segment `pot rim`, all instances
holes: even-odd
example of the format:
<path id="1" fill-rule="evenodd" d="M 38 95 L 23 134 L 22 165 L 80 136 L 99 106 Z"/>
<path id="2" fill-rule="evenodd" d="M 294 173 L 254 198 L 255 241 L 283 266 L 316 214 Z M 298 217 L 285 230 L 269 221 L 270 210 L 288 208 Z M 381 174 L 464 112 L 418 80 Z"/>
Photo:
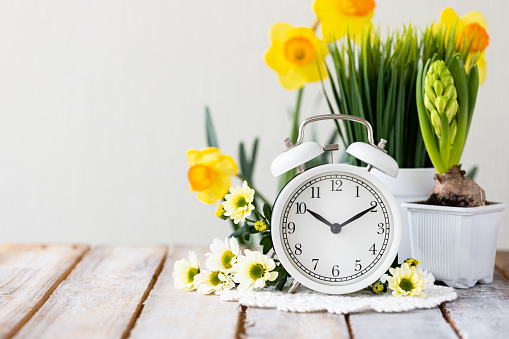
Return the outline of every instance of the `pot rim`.
<path id="1" fill-rule="evenodd" d="M 502 212 L 506 207 L 506 203 L 494 202 L 487 202 L 487 205 L 483 206 L 475 207 L 453 207 L 447 206 L 429 205 L 425 204 L 424 205 L 422 201 L 418 202 L 404 202 L 401 206 L 410 212 L 416 212 L 441 213 L 445 214 L 466 215 L 471 215 L 489 213 Z"/>

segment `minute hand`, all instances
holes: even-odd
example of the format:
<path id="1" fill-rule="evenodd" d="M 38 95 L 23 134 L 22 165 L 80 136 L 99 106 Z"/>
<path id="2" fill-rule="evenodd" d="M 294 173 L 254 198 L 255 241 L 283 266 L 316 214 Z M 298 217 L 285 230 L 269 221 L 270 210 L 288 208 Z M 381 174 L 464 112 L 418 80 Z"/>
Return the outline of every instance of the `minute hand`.
<path id="1" fill-rule="evenodd" d="M 355 215 L 340 225 L 342 227 L 356 220 L 367 213 L 374 209 L 377 206 L 373 206 Z"/>

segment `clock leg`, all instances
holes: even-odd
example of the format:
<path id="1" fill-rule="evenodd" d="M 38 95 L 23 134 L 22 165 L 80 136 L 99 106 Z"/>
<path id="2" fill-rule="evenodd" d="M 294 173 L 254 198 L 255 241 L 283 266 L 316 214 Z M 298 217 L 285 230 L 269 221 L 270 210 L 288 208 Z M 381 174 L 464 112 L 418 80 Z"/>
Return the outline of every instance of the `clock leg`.
<path id="1" fill-rule="evenodd" d="M 299 288 L 301 284 L 296 280 L 294 280 L 288 291 L 288 293 L 293 293 Z"/>

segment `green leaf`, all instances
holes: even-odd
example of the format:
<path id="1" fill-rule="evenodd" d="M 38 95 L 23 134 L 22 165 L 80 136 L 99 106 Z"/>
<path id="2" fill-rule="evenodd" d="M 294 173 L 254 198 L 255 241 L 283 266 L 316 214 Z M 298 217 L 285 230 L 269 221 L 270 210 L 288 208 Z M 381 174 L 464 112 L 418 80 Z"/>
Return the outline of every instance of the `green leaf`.
<path id="1" fill-rule="evenodd" d="M 206 131 L 207 141 L 208 147 L 214 147 L 219 148 L 219 147 L 216 136 L 215 131 L 213 124 L 212 117 L 210 111 L 208 107 L 205 107 L 205 115 Z"/>
<path id="2" fill-rule="evenodd" d="M 477 64 L 475 64 L 470 70 L 468 78 L 468 115 L 467 134 L 467 138 L 469 132 L 474 111 L 475 108 L 479 85 L 479 73 Z"/>
<path id="3" fill-rule="evenodd" d="M 244 143 L 240 141 L 239 147 L 239 151 L 240 167 L 242 175 L 249 183 L 251 180 L 250 166 L 247 157 L 245 150 Z"/>
<path id="4" fill-rule="evenodd" d="M 449 69 L 454 79 L 454 84 L 457 91 L 457 98 L 459 106 L 457 114 L 457 132 L 451 152 L 450 160 L 448 162 L 449 168 L 455 165 L 459 164 L 466 140 L 468 125 L 469 114 L 468 81 L 464 64 L 460 55 L 456 54 L 452 59 L 448 66 Z M 445 158 L 444 161 L 448 161 Z"/>
<path id="5" fill-rule="evenodd" d="M 245 232 L 247 233 L 244 233 L 243 237 L 245 241 L 249 242 L 251 234 L 249 232 Z"/>
<path id="6" fill-rule="evenodd" d="M 272 211 L 270 206 L 266 203 L 264 203 L 263 208 L 263 214 L 267 220 L 268 221 L 270 222 L 271 221 L 271 217 Z"/>
<path id="7" fill-rule="evenodd" d="M 478 166 L 475 166 L 473 167 L 467 172 L 466 177 L 467 177 L 474 180 L 477 174 L 478 170 Z"/>
<path id="8" fill-rule="evenodd" d="M 284 278 L 278 282 L 275 288 L 277 290 L 282 291 L 283 288 L 287 281 L 287 277 Z"/>
<path id="9" fill-rule="evenodd" d="M 244 233 L 248 232 L 244 226 L 240 227 L 235 231 L 228 236 L 231 237 L 236 237 L 236 238 L 241 236 L 245 234 Z"/>
<path id="10" fill-rule="evenodd" d="M 438 149 L 435 143 L 435 133 L 433 128 L 426 108 L 424 104 L 424 78 L 431 62 L 429 59 L 425 66 L 420 61 L 416 84 L 416 101 L 419 119 L 419 123 L 424 143 L 433 164 L 438 173 L 444 173 L 447 171 L 441 157 Z"/>
<path id="11" fill-rule="evenodd" d="M 266 235 L 261 238 L 260 243 L 263 247 L 263 254 L 266 254 L 271 250 L 272 246 L 272 240 L 270 235 Z"/>

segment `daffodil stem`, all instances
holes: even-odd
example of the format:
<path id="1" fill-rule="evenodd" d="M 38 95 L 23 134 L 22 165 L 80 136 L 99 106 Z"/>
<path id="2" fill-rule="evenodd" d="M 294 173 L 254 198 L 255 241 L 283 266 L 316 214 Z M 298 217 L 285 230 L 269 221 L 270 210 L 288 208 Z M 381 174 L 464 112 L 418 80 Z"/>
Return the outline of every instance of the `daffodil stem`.
<path id="1" fill-rule="evenodd" d="M 296 104 L 295 109 L 293 115 L 292 127 L 290 135 L 290 139 L 294 144 L 296 141 L 298 136 L 299 124 L 299 120 L 300 110 L 304 88 L 304 86 L 298 90 Z M 282 175 L 280 183 L 280 189 L 282 189 L 286 184 L 288 182 L 293 178 L 295 174 L 295 170 L 293 169 Z"/>
<path id="2" fill-rule="evenodd" d="M 292 128 L 290 138 L 293 144 L 296 142 L 298 136 L 299 122 L 300 109 L 301 105 L 303 90 L 304 92 L 304 87 L 303 87 L 298 90 L 296 105 L 295 108 L 293 115 Z"/>
<path id="3" fill-rule="evenodd" d="M 255 196 L 259 197 L 263 202 L 270 206 L 271 206 L 271 203 L 256 189 L 252 186 L 252 183 L 248 183 L 251 188 L 255 190 Z M 242 174 L 237 174 L 237 177 L 243 181 L 247 181 L 248 180 L 241 175 Z"/>

